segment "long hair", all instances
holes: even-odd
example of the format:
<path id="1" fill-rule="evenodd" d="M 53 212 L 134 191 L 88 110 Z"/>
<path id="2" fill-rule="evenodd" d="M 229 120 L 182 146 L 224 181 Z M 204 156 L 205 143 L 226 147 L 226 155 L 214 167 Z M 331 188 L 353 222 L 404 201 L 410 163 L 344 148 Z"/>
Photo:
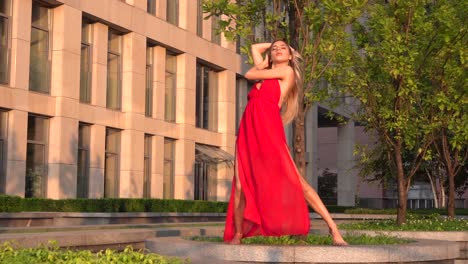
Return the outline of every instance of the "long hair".
<path id="1" fill-rule="evenodd" d="M 293 70 L 295 74 L 295 84 L 288 92 L 283 99 L 284 100 L 284 104 L 282 108 L 282 120 L 285 125 L 289 123 L 294 120 L 298 113 L 299 107 L 298 99 L 299 92 L 303 87 L 302 64 L 302 58 L 300 54 L 296 51 L 291 48 L 286 41 L 281 40 L 277 40 L 272 42 L 271 46 L 275 43 L 281 41 L 288 45 L 290 54 L 292 55 L 292 59 L 289 61 L 289 65 Z M 269 62 L 269 68 L 273 67 L 272 66 L 272 61 Z M 271 47 L 269 52 L 269 58 L 271 58 Z"/>

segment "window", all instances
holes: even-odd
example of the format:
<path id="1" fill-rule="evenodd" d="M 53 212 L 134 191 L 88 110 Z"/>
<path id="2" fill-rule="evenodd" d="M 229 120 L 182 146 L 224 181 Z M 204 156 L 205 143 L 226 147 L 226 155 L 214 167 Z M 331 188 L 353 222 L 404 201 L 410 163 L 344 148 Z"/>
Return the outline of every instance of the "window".
<path id="1" fill-rule="evenodd" d="M 218 31 L 219 25 L 219 20 L 220 20 L 218 16 L 212 16 L 211 19 L 211 41 L 216 44 L 220 45 L 221 43 L 221 36 L 219 32 Z"/>
<path id="2" fill-rule="evenodd" d="M 89 182 L 89 166 L 90 144 L 90 125 L 81 123 L 79 124 L 78 139 L 78 157 L 77 168 L 78 166 L 77 173 L 77 198 L 88 198 Z"/>
<path id="3" fill-rule="evenodd" d="M 121 110 L 121 90 L 122 68 L 121 64 L 122 44 L 122 36 L 118 33 L 112 30 L 109 30 L 108 39 L 108 45 L 107 86 L 107 95 L 106 104 L 108 108 L 115 110 Z"/>
<path id="4" fill-rule="evenodd" d="M 147 0 L 147 11 L 149 14 L 156 15 L 156 0 Z"/>
<path id="5" fill-rule="evenodd" d="M 163 192 L 163 198 L 170 199 L 174 198 L 174 190 L 175 158 L 175 140 L 166 138 L 164 141 L 164 159 Z"/>
<path id="6" fill-rule="evenodd" d="M 91 43 L 92 39 L 92 25 L 87 21 L 83 19 L 82 27 L 81 50 L 80 75 L 80 102 L 85 103 L 91 103 L 91 83 L 92 63 L 92 59 L 91 55 L 92 49 Z"/>
<path id="7" fill-rule="evenodd" d="M 179 21 L 179 0 L 167 0 L 167 6 L 166 18 L 167 22 L 172 23 L 170 24 L 178 25 Z"/>
<path id="8" fill-rule="evenodd" d="M 6 170 L 5 172 L 6 166 L 5 168 L 6 162 L 6 151 L 7 147 L 6 143 L 7 137 L 7 112 L 3 110 L 0 109 L 0 193 L 5 193 L 6 179 Z"/>
<path id="9" fill-rule="evenodd" d="M 202 157 L 206 154 L 202 152 L 198 149 L 217 148 L 215 147 L 198 144 L 196 144 L 195 151 L 194 179 L 194 200 L 216 200 L 217 196 L 217 175 L 218 167 L 217 163 L 211 162 L 199 157 Z"/>
<path id="10" fill-rule="evenodd" d="M 176 100 L 176 83 L 177 75 L 176 77 L 177 69 L 177 56 L 170 54 L 166 54 L 166 59 L 165 82 L 165 120 L 169 122 L 175 122 Z"/>
<path id="11" fill-rule="evenodd" d="M 203 15 L 202 0 L 197 0 L 197 34 L 199 37 L 203 37 L 203 20 L 204 22 Z"/>
<path id="12" fill-rule="evenodd" d="M 50 53 L 50 45 L 51 17 L 51 13 L 49 8 L 42 6 L 35 2 L 33 2 L 32 9 L 32 23 L 31 34 L 30 57 L 30 64 L 29 87 L 30 90 L 43 93 L 50 93 L 50 70 L 51 66 Z"/>
<path id="13" fill-rule="evenodd" d="M 196 127 L 197 127 L 214 131 L 217 127 L 217 74 L 214 70 L 209 67 L 199 63 L 197 63 L 196 76 Z"/>
<path id="14" fill-rule="evenodd" d="M 10 0 L 1 0 L 0 3 L 0 83 L 8 83 L 9 79 L 9 54 L 10 50 L 9 43 L 10 35 L 9 37 L 10 19 Z"/>
<path id="15" fill-rule="evenodd" d="M 151 196 L 151 174 L 152 150 L 151 152 L 152 144 L 152 135 L 148 135 L 146 134 L 144 138 L 144 166 L 143 193 L 143 197 L 146 198 L 150 198 Z"/>
<path id="16" fill-rule="evenodd" d="M 120 159 L 120 130 L 108 128 L 106 130 L 105 155 L 105 164 L 104 193 L 104 197 L 108 198 L 119 197 L 119 181 Z"/>
<path id="17" fill-rule="evenodd" d="M 32 115 L 28 116 L 27 137 L 27 145 L 26 168 L 25 193 L 25 198 L 36 197 L 46 197 L 47 167 L 47 163 L 48 131 L 49 122 L 48 118 Z"/>
<path id="18" fill-rule="evenodd" d="M 236 134 L 237 136 L 237 131 L 239 127 L 243 112 L 244 112 L 247 102 L 247 97 L 249 90 L 249 88 L 253 86 L 255 84 L 243 78 L 237 78 L 236 81 Z"/>
<path id="19" fill-rule="evenodd" d="M 151 47 L 147 47 L 146 58 L 146 70 L 145 77 L 146 81 L 145 98 L 145 116 L 150 117 L 152 117 L 153 107 L 153 48 Z"/>

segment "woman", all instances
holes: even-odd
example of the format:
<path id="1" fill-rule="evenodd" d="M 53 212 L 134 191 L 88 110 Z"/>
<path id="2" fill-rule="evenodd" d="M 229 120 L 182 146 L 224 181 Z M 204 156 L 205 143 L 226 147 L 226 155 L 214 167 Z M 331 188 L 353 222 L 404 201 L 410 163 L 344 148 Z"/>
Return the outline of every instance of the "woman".
<path id="1" fill-rule="evenodd" d="M 299 63 L 300 55 L 283 41 L 276 41 L 272 43 L 261 43 L 252 45 L 252 54 L 255 66 L 246 73 L 245 78 L 252 80 L 263 80 L 253 86 L 248 96 L 249 101 L 244 112 L 239 129 L 236 145 L 235 176 L 233 180 L 231 197 L 229 203 L 224 236 L 224 240 L 232 244 L 240 244 L 242 238 L 259 235 L 268 236 L 295 235 L 307 235 L 310 228 L 309 214 L 306 202 L 321 216 L 327 224 L 335 245 L 347 245 L 340 234 L 335 223 L 317 194 L 312 188 L 300 175 L 289 153 L 284 133 L 283 122 L 288 123 L 296 116 L 298 108 L 298 91 L 301 87 L 302 78 Z M 262 53 L 269 51 L 264 60 Z"/>

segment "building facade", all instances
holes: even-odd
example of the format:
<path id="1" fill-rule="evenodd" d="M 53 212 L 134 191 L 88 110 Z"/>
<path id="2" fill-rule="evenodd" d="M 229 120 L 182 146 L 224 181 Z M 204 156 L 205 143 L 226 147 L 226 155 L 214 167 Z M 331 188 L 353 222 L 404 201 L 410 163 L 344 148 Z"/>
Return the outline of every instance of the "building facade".
<path id="1" fill-rule="evenodd" d="M 229 160 L 234 151 L 236 121 L 236 80 L 241 70 L 241 60 L 234 45 L 215 33 L 213 20 L 203 18 L 199 0 L 0 0 L 0 193 L 25 197 L 69 198 L 136 197 L 224 200 L 228 197 L 233 167 L 209 160 Z"/>

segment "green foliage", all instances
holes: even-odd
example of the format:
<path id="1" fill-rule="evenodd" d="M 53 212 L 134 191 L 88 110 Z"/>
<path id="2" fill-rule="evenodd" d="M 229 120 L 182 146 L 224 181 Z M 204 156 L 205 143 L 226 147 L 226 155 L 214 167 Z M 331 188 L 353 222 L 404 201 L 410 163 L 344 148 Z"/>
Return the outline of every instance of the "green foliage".
<path id="1" fill-rule="evenodd" d="M 394 215 L 398 212 L 395 208 L 389 209 L 381 209 L 361 208 L 352 208 L 344 210 L 344 213 L 349 214 L 371 214 L 390 215 Z M 409 210 L 409 214 L 410 213 L 414 215 L 429 215 L 434 214 L 443 215 L 447 213 L 446 210 L 442 209 L 438 209 L 432 208 L 434 209 L 417 209 Z M 455 210 L 457 215 L 468 215 L 468 209 L 458 208 Z"/>
<path id="2" fill-rule="evenodd" d="M 53 264 L 57 263 L 70 264 L 88 263 L 105 264 L 121 263 L 125 264 L 177 264 L 190 263 L 186 260 L 172 257 L 165 257 L 151 253 L 142 250 L 136 251 L 130 246 L 126 247 L 122 252 L 118 252 L 109 249 L 95 253 L 88 250 L 65 250 L 58 247 L 56 242 L 51 242 L 47 245 L 35 248 L 20 248 L 16 247 L 10 243 L 7 242 L 0 246 L 0 263 L 18 264 L 23 263 L 32 263 Z"/>
<path id="3" fill-rule="evenodd" d="M 424 215 L 408 214 L 406 223 L 398 226 L 396 221 L 392 219 L 382 220 L 377 220 L 358 222 L 346 224 L 340 224 L 339 227 L 346 230 L 364 230 L 399 231 L 468 231 L 468 220 L 464 219 L 450 219 L 436 214 Z"/>
<path id="4" fill-rule="evenodd" d="M 316 235 L 310 235 L 306 236 L 281 236 L 277 237 L 273 236 L 268 237 L 260 236 L 251 237 L 242 239 L 242 244 L 280 245 L 332 245 L 332 239 L 330 236 Z M 409 240 L 389 236 L 381 235 L 376 236 L 347 234 L 343 238 L 351 245 L 378 245 L 401 244 L 412 242 Z M 215 242 L 219 243 L 224 241 L 221 237 L 208 237 L 199 236 L 188 238 L 189 240 L 208 242 Z"/>
<path id="5" fill-rule="evenodd" d="M 14 196 L 0 195 L 0 212 L 34 212 L 38 211 L 45 212 L 134 212 L 200 212 L 223 213 L 227 210 L 227 202 L 183 200 L 145 199 L 110 198 L 96 199 L 68 199 L 58 200 L 39 198 L 22 198 Z"/>

